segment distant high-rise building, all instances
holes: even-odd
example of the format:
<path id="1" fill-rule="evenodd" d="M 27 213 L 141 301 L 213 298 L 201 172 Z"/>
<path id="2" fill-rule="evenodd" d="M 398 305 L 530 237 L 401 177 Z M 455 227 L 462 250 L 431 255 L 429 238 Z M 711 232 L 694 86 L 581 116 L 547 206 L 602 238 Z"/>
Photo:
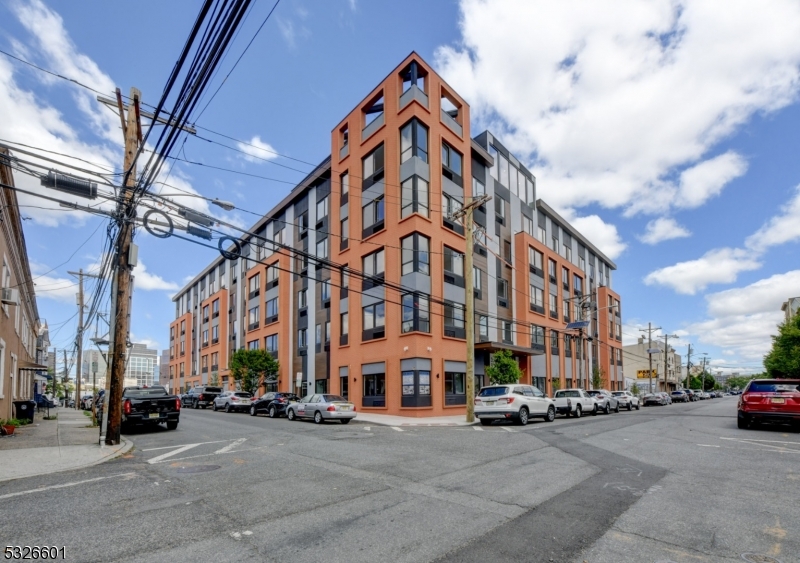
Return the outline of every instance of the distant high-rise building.
<path id="1" fill-rule="evenodd" d="M 128 358 L 125 373 L 125 378 L 137 381 L 136 385 L 143 386 L 150 386 L 154 384 L 158 360 L 158 350 L 148 348 L 146 344 L 138 343 L 133 343 L 131 347 L 128 351 Z"/>
<path id="2" fill-rule="evenodd" d="M 160 361 L 159 370 L 159 374 L 158 383 L 163 386 L 169 385 L 169 370 L 170 354 L 169 349 L 164 349 L 166 350 L 162 350 Z"/>
<path id="3" fill-rule="evenodd" d="M 782 304 L 781 310 L 785 313 L 785 321 L 788 322 L 796 315 L 800 312 L 800 297 L 792 297 Z"/>

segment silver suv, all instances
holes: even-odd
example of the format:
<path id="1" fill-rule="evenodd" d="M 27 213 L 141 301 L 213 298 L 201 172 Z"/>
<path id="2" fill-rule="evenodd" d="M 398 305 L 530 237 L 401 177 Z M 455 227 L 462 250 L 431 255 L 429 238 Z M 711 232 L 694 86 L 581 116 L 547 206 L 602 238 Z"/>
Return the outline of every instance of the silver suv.
<path id="1" fill-rule="evenodd" d="M 552 422 L 555 417 L 555 406 L 553 400 L 547 397 L 537 388 L 529 385 L 514 384 L 494 385 L 482 388 L 475 399 L 475 416 L 480 419 L 481 425 L 489 425 L 495 420 L 511 420 L 520 425 L 526 425 L 531 417 L 541 417 L 548 422 Z"/>
<path id="2" fill-rule="evenodd" d="M 618 399 L 611 394 L 608 390 L 602 389 L 598 390 L 591 390 L 587 393 L 593 397 L 597 403 L 598 409 L 608 415 L 612 411 L 619 413 L 620 407 Z"/>

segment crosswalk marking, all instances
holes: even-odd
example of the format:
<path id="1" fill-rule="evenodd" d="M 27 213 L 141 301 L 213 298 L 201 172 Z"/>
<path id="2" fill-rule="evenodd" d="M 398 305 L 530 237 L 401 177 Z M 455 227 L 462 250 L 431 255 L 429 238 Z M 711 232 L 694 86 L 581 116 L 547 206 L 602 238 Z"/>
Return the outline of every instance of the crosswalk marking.
<path id="1" fill-rule="evenodd" d="M 394 427 L 390 427 L 394 430 L 399 432 L 403 432 L 403 430 L 401 428 L 393 426 Z"/>

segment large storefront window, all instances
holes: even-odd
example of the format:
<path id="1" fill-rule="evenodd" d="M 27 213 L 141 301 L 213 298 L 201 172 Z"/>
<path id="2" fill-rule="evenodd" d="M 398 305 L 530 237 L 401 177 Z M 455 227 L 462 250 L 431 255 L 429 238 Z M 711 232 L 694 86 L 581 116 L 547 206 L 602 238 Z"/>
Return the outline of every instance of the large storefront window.
<path id="1" fill-rule="evenodd" d="M 363 392 L 362 405 L 365 407 L 386 407 L 385 374 L 385 364 L 381 361 L 380 363 L 366 364 L 362 365 Z"/>
<path id="2" fill-rule="evenodd" d="M 444 382 L 445 386 L 445 401 L 446 405 L 457 405 L 466 404 L 466 373 L 454 372 L 445 372 L 445 378 Z"/>

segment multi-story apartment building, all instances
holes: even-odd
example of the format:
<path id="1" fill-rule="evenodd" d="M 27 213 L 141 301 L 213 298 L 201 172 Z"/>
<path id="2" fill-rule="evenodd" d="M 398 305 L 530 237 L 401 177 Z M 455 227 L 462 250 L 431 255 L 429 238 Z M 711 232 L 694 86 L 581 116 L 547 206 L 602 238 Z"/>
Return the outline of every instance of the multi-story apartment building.
<path id="1" fill-rule="evenodd" d="M 536 195 L 536 177 L 488 131 L 471 137 L 469 105 L 413 52 L 332 130 L 330 155 L 249 231 L 234 259 L 218 257 L 175 295 L 175 319 L 170 325 L 169 385 L 174 392 L 215 381 L 233 386 L 227 366 L 231 352 L 242 347 L 267 349 L 281 365 L 278 380 L 267 383 L 267 389 L 334 393 L 349 397 L 362 410 L 418 416 L 460 413 L 466 404 L 464 226 L 452 216 L 471 198 L 488 193 L 492 198 L 475 210 L 474 280 L 476 347 L 476 388 L 484 383 L 484 371 L 494 350 L 511 349 L 523 372 L 523 380 L 550 392 L 554 384 L 587 387 L 593 366 L 599 368 L 609 389 L 623 389 L 620 296 L 611 289 L 615 264 Z M 588 320 L 585 330 L 565 330 L 568 322 Z"/>
<path id="2" fill-rule="evenodd" d="M 2 260 L 2 271 L 0 275 L 0 284 L 3 293 L 0 305 L 0 419 L 14 416 L 13 401 L 33 399 L 36 389 L 43 381 L 37 381 L 36 372 L 46 373 L 47 367 L 41 363 L 46 361 L 45 355 L 48 337 L 46 331 L 40 333 L 41 327 L 28 257 L 11 168 L 6 165 L 7 150 L 0 148 L 0 256 Z"/>

